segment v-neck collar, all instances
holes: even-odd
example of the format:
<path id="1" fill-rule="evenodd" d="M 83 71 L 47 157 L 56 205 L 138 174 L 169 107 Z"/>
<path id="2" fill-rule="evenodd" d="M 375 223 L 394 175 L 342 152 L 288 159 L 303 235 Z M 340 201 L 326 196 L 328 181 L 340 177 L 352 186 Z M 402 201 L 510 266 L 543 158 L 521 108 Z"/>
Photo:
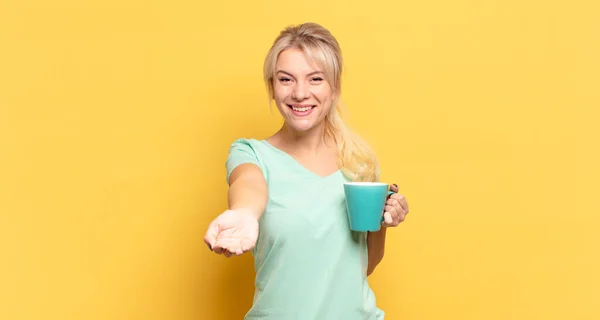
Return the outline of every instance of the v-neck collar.
<path id="1" fill-rule="evenodd" d="M 314 172 L 308 169 L 292 156 L 290 154 L 283 150 L 278 148 L 265 139 L 261 140 L 261 141 L 274 150 L 290 160 L 297 166 L 301 168 L 304 171 L 310 174 L 311 175 L 321 179 L 326 179 L 330 177 L 334 176 L 342 172 L 339 168 L 335 171 L 329 174 L 324 176 L 317 174 Z"/>

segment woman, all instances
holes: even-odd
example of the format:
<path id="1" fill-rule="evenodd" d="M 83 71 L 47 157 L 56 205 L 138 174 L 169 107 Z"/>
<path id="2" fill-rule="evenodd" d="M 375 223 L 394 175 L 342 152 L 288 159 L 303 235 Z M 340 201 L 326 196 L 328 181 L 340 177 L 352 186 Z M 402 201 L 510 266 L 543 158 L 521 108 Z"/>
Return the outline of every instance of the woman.
<path id="1" fill-rule="evenodd" d="M 337 41 L 327 30 L 315 23 L 307 23 L 282 30 L 267 55 L 264 65 L 264 77 L 270 98 L 274 100 L 284 120 L 283 126 L 272 136 L 264 140 L 240 139 L 232 143 L 226 164 L 229 187 L 229 209 L 220 215 L 210 224 L 204 240 L 214 252 L 228 257 L 252 251 L 255 261 L 256 279 L 253 305 L 245 319 L 345 319 L 382 319 L 384 314 L 376 305 L 374 295 L 368 285 L 367 278 L 383 258 L 386 228 L 398 226 L 408 212 L 408 206 L 403 196 L 396 193 L 387 199 L 382 227 L 379 232 L 361 233 L 350 231 L 345 208 L 343 185 L 345 181 L 378 181 L 378 170 L 376 157 L 368 146 L 346 128 L 339 114 L 340 82 L 342 63 L 341 52 Z M 397 192 L 397 185 L 392 185 L 391 190 Z"/>

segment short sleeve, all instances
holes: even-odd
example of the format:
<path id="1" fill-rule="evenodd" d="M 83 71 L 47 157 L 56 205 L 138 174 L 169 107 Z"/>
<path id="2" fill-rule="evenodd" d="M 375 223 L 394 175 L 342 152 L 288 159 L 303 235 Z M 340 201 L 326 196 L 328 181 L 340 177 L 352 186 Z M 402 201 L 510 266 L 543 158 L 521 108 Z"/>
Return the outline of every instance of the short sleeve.
<path id="1" fill-rule="evenodd" d="M 231 144 L 229 151 L 228 157 L 226 163 L 226 172 L 227 170 L 226 180 L 228 183 L 231 174 L 235 168 L 242 164 L 250 163 L 259 166 L 263 172 L 265 174 L 260 160 L 255 149 L 252 145 L 250 140 L 241 138 L 235 141 Z"/>

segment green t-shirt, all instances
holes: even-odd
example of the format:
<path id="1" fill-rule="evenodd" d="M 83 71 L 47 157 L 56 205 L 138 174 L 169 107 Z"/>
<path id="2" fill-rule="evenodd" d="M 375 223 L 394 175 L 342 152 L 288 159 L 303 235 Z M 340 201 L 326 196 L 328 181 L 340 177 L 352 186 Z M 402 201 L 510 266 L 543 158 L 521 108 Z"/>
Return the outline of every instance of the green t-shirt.
<path id="1" fill-rule="evenodd" d="M 368 320 L 383 319 L 385 313 L 377 308 L 374 294 L 369 286 L 366 273 L 368 261 L 367 256 L 366 233 L 351 232 L 347 221 L 343 184 L 347 180 L 340 170 L 326 177 L 322 177 L 311 172 L 285 152 L 269 144 L 266 140 L 238 139 L 231 146 L 226 165 L 228 179 L 234 168 L 243 163 L 253 163 L 261 168 L 267 182 L 269 195 L 266 210 L 259 222 L 260 226 L 257 244 L 252 251 L 256 275 L 253 305 L 244 319 L 285 320 L 291 319 L 306 320 Z"/>

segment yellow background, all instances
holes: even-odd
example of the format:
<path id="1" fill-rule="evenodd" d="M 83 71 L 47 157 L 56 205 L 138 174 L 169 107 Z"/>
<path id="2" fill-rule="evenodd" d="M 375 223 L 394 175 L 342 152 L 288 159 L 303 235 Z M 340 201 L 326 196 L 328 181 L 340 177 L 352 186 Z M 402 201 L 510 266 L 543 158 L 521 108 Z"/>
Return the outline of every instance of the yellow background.
<path id="1" fill-rule="evenodd" d="M 78 1 L 72 0 L 36 1 L 2 0 L 0 10 L 0 319 L 240 319 L 252 303 L 253 272 L 251 255 L 230 260 L 210 253 L 202 241 L 207 222 L 226 208 L 226 190 L 224 166 L 229 144 L 237 137 L 266 137 L 281 125 L 276 109 L 269 110 L 261 77 L 262 59 L 279 30 L 289 24 L 315 20 L 330 29 L 339 40 L 345 53 L 344 99 L 349 113 L 349 122 L 372 143 L 380 158 L 384 181 L 399 183 L 413 210 L 404 224 L 389 232 L 386 257 L 370 280 L 380 305 L 391 319 L 600 319 L 599 182 L 600 32 L 600 6 L 574 1 L 295 1 Z"/>

